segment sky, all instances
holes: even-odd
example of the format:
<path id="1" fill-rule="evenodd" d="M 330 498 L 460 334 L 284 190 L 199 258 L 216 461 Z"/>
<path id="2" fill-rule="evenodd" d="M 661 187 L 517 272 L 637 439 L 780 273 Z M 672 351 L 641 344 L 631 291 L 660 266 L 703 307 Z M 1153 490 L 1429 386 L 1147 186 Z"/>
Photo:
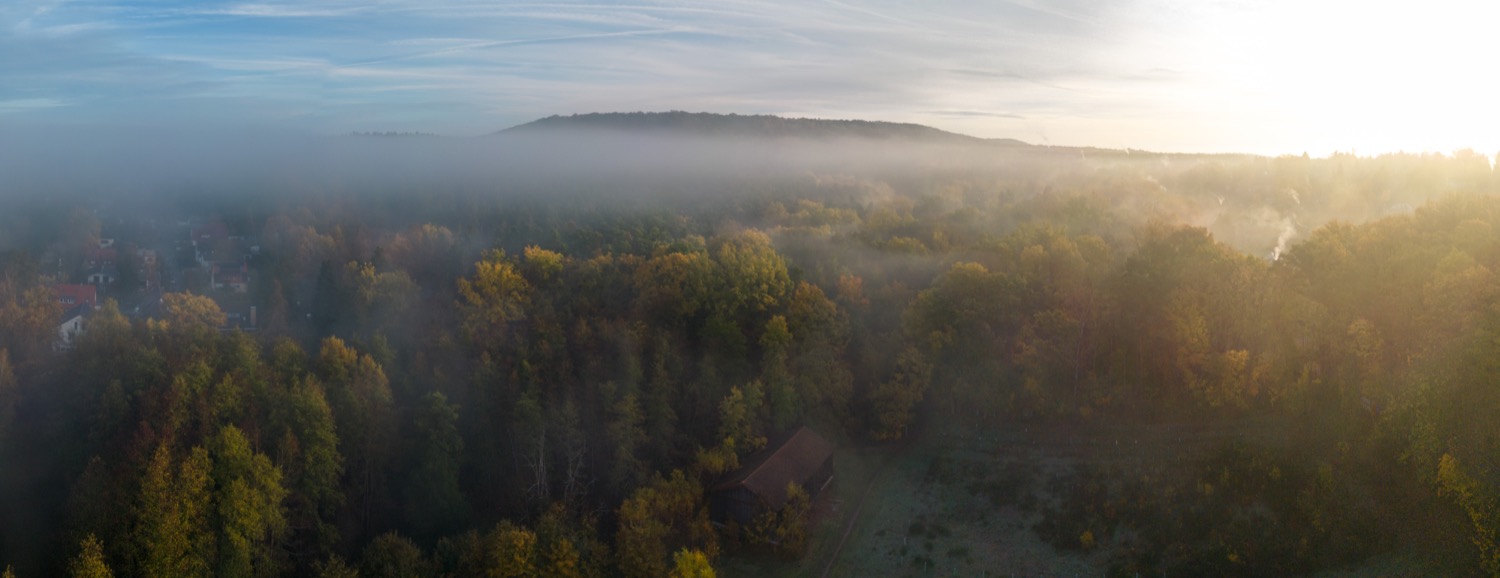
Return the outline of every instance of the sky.
<path id="1" fill-rule="evenodd" d="M 378 130 L 477 136 L 552 114 L 674 110 L 915 122 L 965 134 L 1046 144 L 1193 152 L 1304 153 L 1449 152 L 1467 147 L 1490 156 L 1500 150 L 1500 77 L 1495 72 L 1494 22 L 1500 22 L 1500 3 L 1445 0 L 1414 2 L 1293 0 L 1063 0 L 931 1 L 781 0 L 569 2 L 403 0 L 197 1 L 147 0 L 6 0 L 0 3 L 0 128 L 30 125 L 268 127 L 328 134 Z"/>

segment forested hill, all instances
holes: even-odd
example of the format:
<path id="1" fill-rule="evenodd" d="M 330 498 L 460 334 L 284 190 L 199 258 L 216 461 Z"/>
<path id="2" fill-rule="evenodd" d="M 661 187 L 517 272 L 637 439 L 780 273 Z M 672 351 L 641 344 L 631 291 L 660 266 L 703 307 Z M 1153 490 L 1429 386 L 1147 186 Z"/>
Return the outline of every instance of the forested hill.
<path id="1" fill-rule="evenodd" d="M 987 142 L 1020 145 L 1026 144 L 1010 139 L 989 140 L 948 132 L 918 124 L 875 121 L 801 118 L 787 118 L 770 115 L 749 115 L 702 113 L 672 111 L 666 112 L 595 113 L 565 116 L 555 115 L 506 129 L 496 134 L 552 130 L 597 130 L 679 134 L 698 136 L 825 139 L 834 138 L 852 138 L 890 140 L 906 140 L 974 144 Z"/>

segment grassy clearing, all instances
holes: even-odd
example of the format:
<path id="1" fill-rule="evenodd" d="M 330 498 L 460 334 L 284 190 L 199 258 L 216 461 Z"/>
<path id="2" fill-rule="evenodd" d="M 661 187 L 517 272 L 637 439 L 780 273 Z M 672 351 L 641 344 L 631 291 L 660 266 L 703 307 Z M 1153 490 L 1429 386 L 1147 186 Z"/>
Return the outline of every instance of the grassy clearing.
<path id="1" fill-rule="evenodd" d="M 903 449 L 844 450 L 837 457 L 838 486 L 819 506 L 808 555 L 802 560 L 773 560 L 751 556 L 726 556 L 721 574 L 730 577 L 774 576 L 831 577 L 897 576 L 1154 575 L 1164 571 L 1216 575 L 1271 575 L 1268 571 L 1303 573 L 1315 568 L 1337 568 L 1323 575 L 1429 575 L 1430 563 L 1361 532 L 1383 525 L 1356 496 L 1335 493 L 1320 477 L 1354 475 L 1335 469 L 1296 466 L 1271 423 L 1204 429 L 1179 425 L 1031 430 L 982 437 L 930 436 Z M 1303 544 L 1283 534 L 1293 529 L 1314 542 Z M 847 526 L 849 535 L 841 550 L 836 550 Z"/>
<path id="2" fill-rule="evenodd" d="M 1038 467 L 1034 462 L 984 459 L 968 452 L 926 447 L 916 448 L 892 464 L 870 494 L 863 513 L 830 576 L 985 576 L 1055 574 L 1071 575 L 1096 573 L 1097 563 L 1089 557 L 1060 554 L 1039 540 L 1031 529 L 1036 519 Z"/>

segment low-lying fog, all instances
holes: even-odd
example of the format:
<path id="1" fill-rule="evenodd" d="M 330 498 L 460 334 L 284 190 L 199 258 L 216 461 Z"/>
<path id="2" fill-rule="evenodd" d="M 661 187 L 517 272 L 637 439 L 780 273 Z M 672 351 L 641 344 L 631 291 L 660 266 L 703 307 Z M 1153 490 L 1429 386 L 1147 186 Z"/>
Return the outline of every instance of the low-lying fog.
<path id="1" fill-rule="evenodd" d="M 967 204 L 987 195 L 1015 198 L 1038 195 L 1089 196 L 1118 211 L 1207 227 L 1222 241 L 1271 259 L 1302 235 L 1330 220 L 1362 221 L 1404 211 L 1447 193 L 1487 190 L 1495 185 L 1488 159 L 1478 155 L 1391 155 L 1369 159 L 1345 155 L 1328 158 L 1179 155 L 1114 150 L 1042 147 L 948 135 L 954 138 L 728 138 L 658 132 L 564 129 L 509 131 L 482 137 L 394 136 L 328 136 L 259 130 L 131 129 L 8 127 L 0 131 L 0 201 L 43 200 L 60 196 L 144 200 L 164 195 L 172 199 L 241 196 L 262 201 L 323 195 L 393 195 L 405 198 L 444 194 L 574 200 L 601 206 L 631 207 L 647 200 L 687 202 L 779 189 L 829 189 L 828 182 L 844 183 L 842 202 L 867 205 L 891 194 L 917 198 L 962 196 Z M 1462 165 L 1434 181 L 1431 164 Z"/>

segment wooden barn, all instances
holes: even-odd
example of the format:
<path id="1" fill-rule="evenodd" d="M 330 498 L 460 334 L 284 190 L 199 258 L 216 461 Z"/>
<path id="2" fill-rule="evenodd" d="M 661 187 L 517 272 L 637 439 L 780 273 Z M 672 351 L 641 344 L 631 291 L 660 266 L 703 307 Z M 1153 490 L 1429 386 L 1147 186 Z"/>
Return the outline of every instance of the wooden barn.
<path id="1" fill-rule="evenodd" d="M 835 445 L 806 427 L 801 427 L 788 436 L 747 458 L 743 466 L 710 489 L 710 515 L 716 523 L 726 523 L 732 519 L 744 525 L 760 513 L 780 509 L 788 499 L 786 489 L 789 482 L 800 484 L 815 495 L 831 482 L 833 475 L 832 461 Z"/>

